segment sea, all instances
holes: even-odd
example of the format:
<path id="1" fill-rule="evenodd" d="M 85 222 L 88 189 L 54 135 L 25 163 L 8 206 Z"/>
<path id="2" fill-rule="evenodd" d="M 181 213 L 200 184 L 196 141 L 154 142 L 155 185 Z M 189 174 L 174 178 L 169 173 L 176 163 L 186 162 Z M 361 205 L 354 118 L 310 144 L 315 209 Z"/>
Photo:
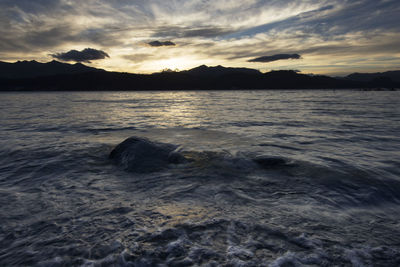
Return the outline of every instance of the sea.
<path id="1" fill-rule="evenodd" d="M 111 92 L 0 92 L 0 266 L 301 266 L 400 266 L 400 92 L 343 90 L 195 91 L 176 91 Z M 138 146 L 139 151 L 124 151 L 133 158 L 118 160 L 110 158 L 111 150 L 130 137 L 150 146 Z M 158 153 L 147 153 L 147 147 L 169 147 L 187 160 L 161 163 Z M 136 168 L 128 168 L 131 159 Z"/>

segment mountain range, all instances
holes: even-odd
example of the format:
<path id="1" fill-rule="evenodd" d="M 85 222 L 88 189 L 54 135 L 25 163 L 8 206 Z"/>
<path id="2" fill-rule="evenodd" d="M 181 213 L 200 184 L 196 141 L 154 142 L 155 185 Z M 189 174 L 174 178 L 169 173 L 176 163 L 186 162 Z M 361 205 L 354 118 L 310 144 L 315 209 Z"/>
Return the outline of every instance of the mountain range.
<path id="1" fill-rule="evenodd" d="M 105 71 L 103 70 L 94 68 L 86 66 L 80 63 L 72 64 L 62 63 L 54 60 L 50 62 L 46 63 L 42 63 L 32 60 L 34 61 L 19 61 L 14 63 L 0 62 L 0 78 L 11 78 L 15 79 L 26 78 L 33 78 L 37 77 L 64 74 L 73 74 L 89 72 L 100 71 Z"/>
<path id="2" fill-rule="evenodd" d="M 362 88 L 366 89 L 377 88 L 400 88 L 400 71 L 393 71 L 378 73 L 354 73 L 344 77 L 332 77 L 320 75 L 303 74 L 290 70 L 282 70 L 263 73 L 255 69 L 243 68 L 229 68 L 221 66 L 210 67 L 203 65 L 186 71 L 166 71 L 150 74 L 136 74 L 117 72 L 110 72 L 100 69 L 89 67 L 79 63 L 71 64 L 54 61 L 46 63 L 40 63 L 36 61 L 20 61 L 13 63 L 0 62 L 0 90 L 4 91 L 25 90 L 126 90 L 201 90 L 220 89 L 224 90 L 235 89 L 339 89 Z"/>

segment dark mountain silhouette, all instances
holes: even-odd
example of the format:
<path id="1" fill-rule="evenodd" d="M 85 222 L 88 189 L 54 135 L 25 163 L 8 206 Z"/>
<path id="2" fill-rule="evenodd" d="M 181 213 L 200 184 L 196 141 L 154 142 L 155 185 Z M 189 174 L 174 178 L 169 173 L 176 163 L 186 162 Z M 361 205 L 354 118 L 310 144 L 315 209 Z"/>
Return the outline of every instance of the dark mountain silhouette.
<path id="1" fill-rule="evenodd" d="M 390 79 L 375 79 L 371 81 L 359 81 L 346 78 L 339 79 L 326 76 L 301 74 L 294 71 L 273 71 L 266 73 L 262 73 L 257 70 L 245 68 L 227 68 L 220 66 L 212 67 L 202 66 L 181 72 L 167 71 L 150 74 L 135 74 L 115 72 L 109 72 L 88 67 L 81 64 L 70 65 L 54 61 L 49 63 L 30 62 L 31 68 L 39 68 L 36 66 L 54 66 L 53 74 L 48 68 L 43 68 L 43 72 L 26 67 L 21 73 L 5 69 L 0 80 L 0 90 L 108 90 L 219 90 L 242 89 L 320 89 L 373 88 L 381 87 L 392 88 L 399 88 L 400 84 Z M 11 65 L 1 65 L 4 66 L 15 66 L 6 62 Z M 24 66 L 30 66 L 26 62 Z"/>
<path id="2" fill-rule="evenodd" d="M 30 78 L 46 76 L 61 74 L 73 74 L 89 72 L 100 71 L 105 71 L 103 70 L 94 68 L 86 66 L 80 63 L 73 64 L 63 63 L 54 60 L 50 62 L 46 63 L 41 63 L 33 60 L 31 61 L 19 61 L 14 63 L 0 62 L 0 78 L 11 78 L 15 79 L 24 78 Z"/>
<path id="3" fill-rule="evenodd" d="M 244 68 L 236 68 L 224 67 L 220 65 L 213 67 L 209 67 L 205 65 L 201 65 L 201 66 L 185 71 L 181 72 L 186 73 L 195 76 L 201 76 L 214 77 L 223 75 L 236 74 L 250 74 L 257 75 L 261 74 L 260 71 L 254 69 Z"/>
<path id="4" fill-rule="evenodd" d="M 388 72 L 368 73 L 353 73 L 345 77 L 346 79 L 356 81 L 370 82 L 374 80 L 385 79 L 387 80 L 388 78 L 394 82 L 400 83 L 400 71 L 386 71 Z"/>

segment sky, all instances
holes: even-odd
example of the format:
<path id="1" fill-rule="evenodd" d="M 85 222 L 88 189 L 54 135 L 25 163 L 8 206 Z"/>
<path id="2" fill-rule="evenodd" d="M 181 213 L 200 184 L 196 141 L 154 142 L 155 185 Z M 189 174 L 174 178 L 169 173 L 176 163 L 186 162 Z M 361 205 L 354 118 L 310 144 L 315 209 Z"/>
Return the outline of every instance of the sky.
<path id="1" fill-rule="evenodd" d="M 292 69 L 307 73 L 334 75 L 344 75 L 354 72 L 373 72 L 400 69 L 400 0 L 394 0 L 209 0 L 13 0 L 0 0 L 0 60 L 10 62 L 21 60 L 36 60 L 42 62 L 57 60 L 71 63 L 78 62 L 107 70 L 140 73 L 151 73 L 166 69 L 189 69 L 200 65 L 255 68 L 264 71 L 283 69 Z"/>

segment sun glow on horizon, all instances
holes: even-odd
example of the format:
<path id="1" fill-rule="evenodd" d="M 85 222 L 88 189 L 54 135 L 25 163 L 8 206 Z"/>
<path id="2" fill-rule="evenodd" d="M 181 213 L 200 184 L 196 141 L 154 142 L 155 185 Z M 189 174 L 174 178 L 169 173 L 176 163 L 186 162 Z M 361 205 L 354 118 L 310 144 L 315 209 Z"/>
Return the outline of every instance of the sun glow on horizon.
<path id="1" fill-rule="evenodd" d="M 180 71 L 189 69 L 204 64 L 208 64 L 213 63 L 209 60 L 195 59 L 197 58 L 182 56 L 184 57 L 173 57 L 165 59 L 158 60 L 152 61 L 142 65 L 142 68 L 157 71 L 159 71 L 167 69 L 174 70 L 180 70 Z"/>

